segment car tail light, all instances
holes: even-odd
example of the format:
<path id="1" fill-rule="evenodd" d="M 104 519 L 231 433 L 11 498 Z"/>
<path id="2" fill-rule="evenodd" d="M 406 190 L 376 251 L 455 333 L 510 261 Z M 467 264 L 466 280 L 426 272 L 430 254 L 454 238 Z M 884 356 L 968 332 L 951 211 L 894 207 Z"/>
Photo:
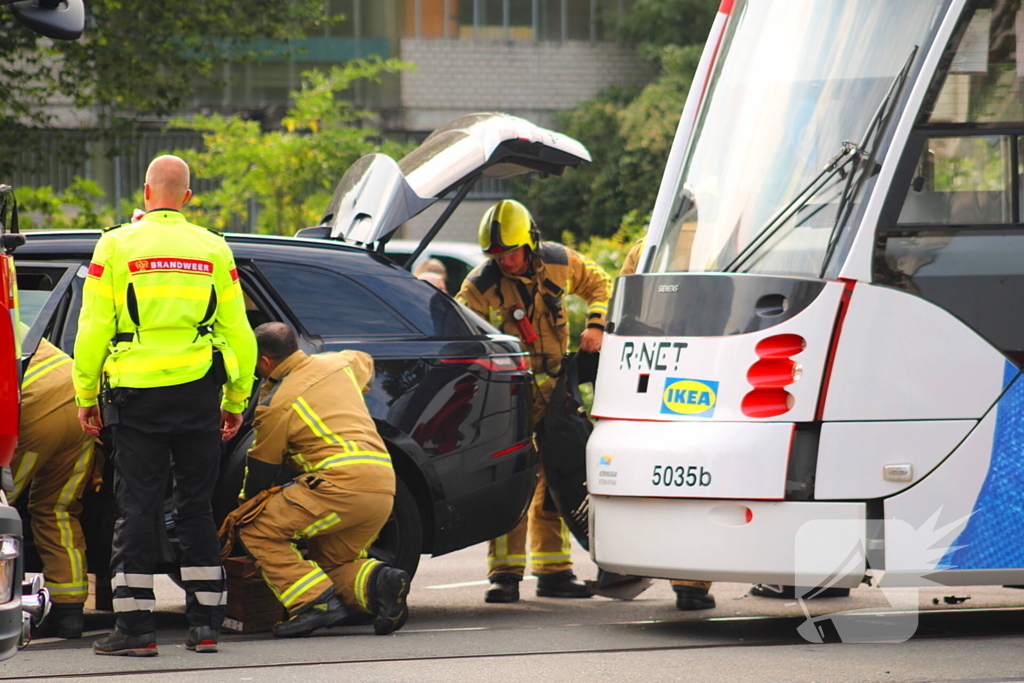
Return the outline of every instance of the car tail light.
<path id="1" fill-rule="evenodd" d="M 747 373 L 747 381 L 754 388 L 744 396 L 741 403 L 741 410 L 745 416 L 760 419 L 773 417 L 786 413 L 793 407 L 795 399 L 785 388 L 799 380 L 802 375 L 802 366 L 790 357 L 801 353 L 806 347 L 806 342 L 803 337 L 793 334 L 783 334 L 762 339 L 754 349 L 759 359 L 752 364 Z"/>
<path id="2" fill-rule="evenodd" d="M 529 369 L 529 362 L 527 357 L 522 354 L 517 355 L 503 356 L 492 356 L 476 358 L 452 359 L 440 359 L 443 364 L 474 364 L 479 365 L 490 371 L 497 372 L 507 372 L 524 371 Z"/>

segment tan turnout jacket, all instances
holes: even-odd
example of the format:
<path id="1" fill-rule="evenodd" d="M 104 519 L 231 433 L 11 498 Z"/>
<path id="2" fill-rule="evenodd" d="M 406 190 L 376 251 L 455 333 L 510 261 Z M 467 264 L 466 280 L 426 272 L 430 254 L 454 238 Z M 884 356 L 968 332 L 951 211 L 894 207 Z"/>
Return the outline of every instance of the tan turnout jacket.
<path id="1" fill-rule="evenodd" d="M 543 241 L 533 255 L 531 269 L 523 277 L 504 274 L 496 261 L 490 260 L 474 269 L 466 278 L 456 299 L 507 334 L 522 337 L 509 311 L 518 304 L 524 308 L 539 338 L 533 343 L 524 345 L 529 353 L 537 385 L 541 390 L 549 381 L 549 374 L 559 372 L 561 359 L 568 347 L 569 330 L 564 298 L 572 293 L 588 302 L 587 321 L 589 327 L 604 328 L 611 288 L 607 274 L 591 260 L 568 247 Z"/>
<path id="2" fill-rule="evenodd" d="M 271 464 L 281 464 L 287 456 L 300 472 L 317 474 L 348 490 L 395 493 L 395 477 L 390 457 L 361 396 L 373 376 L 373 360 L 367 353 L 350 351 L 309 356 L 299 350 L 282 362 L 262 387 L 254 422 L 256 441 L 247 456 Z"/>

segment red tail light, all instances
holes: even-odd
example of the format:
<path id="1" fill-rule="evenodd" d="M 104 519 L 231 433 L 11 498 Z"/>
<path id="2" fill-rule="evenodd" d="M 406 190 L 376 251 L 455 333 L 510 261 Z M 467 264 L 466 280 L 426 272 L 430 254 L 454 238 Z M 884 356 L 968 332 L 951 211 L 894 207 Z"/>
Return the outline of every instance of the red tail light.
<path id="1" fill-rule="evenodd" d="M 756 388 L 766 387 L 771 388 L 777 388 L 787 386 L 800 379 L 802 375 L 802 368 L 797 362 L 787 359 L 770 359 L 760 360 L 754 363 L 747 372 L 747 380 L 749 384 Z"/>
<path id="2" fill-rule="evenodd" d="M 806 341 L 801 336 L 793 334 L 783 334 L 763 339 L 755 346 L 755 352 L 759 358 L 766 359 L 787 359 L 802 352 L 806 347 Z"/>
<path id="3" fill-rule="evenodd" d="M 806 347 L 806 342 L 803 337 L 793 334 L 784 334 L 765 338 L 756 344 L 755 351 L 759 359 L 751 365 L 747 373 L 747 381 L 754 388 L 743 397 L 741 404 L 741 410 L 746 417 L 765 419 L 787 413 L 794 405 L 794 396 L 784 389 L 799 380 L 802 375 L 802 367 L 790 357 L 801 353 Z"/>
<path id="4" fill-rule="evenodd" d="M 443 364 L 474 364 L 479 365 L 490 371 L 497 372 L 505 372 L 524 371 L 529 369 L 529 363 L 528 358 L 524 355 L 514 355 L 510 356 L 495 356 L 475 358 L 455 359 L 440 359 Z"/>

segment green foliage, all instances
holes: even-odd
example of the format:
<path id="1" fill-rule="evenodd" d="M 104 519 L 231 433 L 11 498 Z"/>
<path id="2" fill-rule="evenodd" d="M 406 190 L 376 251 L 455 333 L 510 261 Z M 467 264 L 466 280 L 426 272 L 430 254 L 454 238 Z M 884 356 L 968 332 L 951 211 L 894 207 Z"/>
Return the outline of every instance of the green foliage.
<path id="1" fill-rule="evenodd" d="M 107 227 L 114 224 L 113 207 L 97 210 L 98 201 L 103 198 L 104 192 L 94 181 L 75 176 L 71 185 L 59 194 L 55 194 L 50 187 L 36 188 L 21 187 L 17 189 L 16 194 L 18 200 L 20 225 L 21 229 L 47 228 L 52 229 L 97 229 Z"/>
<path id="2" fill-rule="evenodd" d="M 660 77 L 640 91 L 628 91 L 616 87 L 560 115 L 558 129 L 586 144 L 595 161 L 542 183 L 517 181 L 512 192 L 529 206 L 545 236 L 569 232 L 583 239 L 616 234 L 629 215 L 644 223 L 652 211 L 677 124 L 719 0 L 638 0 L 622 23 L 622 38 L 639 43 L 638 52 L 660 66 Z"/>
<path id="3" fill-rule="evenodd" d="M 46 106 L 58 102 L 80 106 L 99 105 L 103 114 L 101 124 L 109 136 L 130 125 L 132 115 L 142 113 L 165 115 L 180 108 L 191 92 L 196 76 L 210 75 L 222 59 L 243 60 L 259 56 L 260 51 L 254 48 L 262 40 L 288 41 L 323 23 L 323 0 L 178 0 L 158 3 L 151 0 L 88 0 L 86 35 L 74 42 L 52 41 L 37 36 L 14 19 L 9 10 L 0 10 L 0 149 L 27 149 L 38 139 L 37 130 L 51 122 Z M 10 153 L 0 155 L 0 176 L 8 174 L 20 159 Z"/>
<path id="4" fill-rule="evenodd" d="M 719 0 L 636 0 L 620 25 L 619 38 L 625 42 L 658 46 L 704 44 L 720 3 Z"/>
<path id="5" fill-rule="evenodd" d="M 303 87 L 292 94 L 294 104 L 283 121 L 285 129 L 263 133 L 258 122 L 216 115 L 174 120 L 170 126 L 202 132 L 206 151 L 182 150 L 175 152 L 189 163 L 195 177 L 220 179 L 219 189 L 196 196 L 191 206 L 197 221 L 214 228 L 233 229 L 249 214 L 251 198 L 258 203 L 258 232 L 289 235 L 300 228 L 314 225 L 326 205 L 337 182 L 352 163 L 365 154 L 382 152 L 398 158 L 408 151 L 408 146 L 381 140 L 379 130 L 364 124 L 372 115 L 337 97 L 337 93 L 347 90 L 354 79 L 379 80 L 384 73 L 394 72 L 409 66 L 397 60 L 375 59 L 351 61 L 326 73 L 314 71 L 303 74 Z"/>

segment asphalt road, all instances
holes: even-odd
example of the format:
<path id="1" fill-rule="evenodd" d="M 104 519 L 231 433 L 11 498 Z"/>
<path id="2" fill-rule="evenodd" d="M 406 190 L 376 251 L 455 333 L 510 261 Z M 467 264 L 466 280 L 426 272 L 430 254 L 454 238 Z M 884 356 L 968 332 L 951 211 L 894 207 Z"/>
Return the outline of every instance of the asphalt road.
<path id="1" fill-rule="evenodd" d="M 389 637 L 376 637 L 369 626 L 330 629 L 301 640 L 276 640 L 268 634 L 223 635 L 219 654 L 197 654 L 184 649 L 183 593 L 167 580 L 159 583 L 157 620 L 160 655 L 150 659 L 93 656 L 90 642 L 112 626 L 112 614 L 87 612 L 87 636 L 79 640 L 40 639 L 0 666 L 0 680 L 37 681 L 84 680 L 174 683 L 200 681 L 310 682 L 348 680 L 364 682 L 433 681 L 704 681 L 713 682 L 820 681 L 961 681 L 1024 680 L 1024 591 L 994 587 L 923 589 L 917 597 L 919 611 L 895 611 L 880 590 L 863 586 L 849 598 L 810 601 L 807 615 L 798 603 L 746 596 L 747 585 L 718 583 L 712 590 L 719 604 L 714 610 L 687 613 L 676 611 L 669 583 L 660 581 L 635 601 L 536 599 L 532 581 L 524 582 L 521 602 L 509 606 L 483 603 L 485 547 L 479 546 L 439 558 L 424 558 L 410 595 L 411 617 L 405 629 Z M 907 643 L 843 644 L 833 628 L 825 626 L 826 644 L 808 644 L 797 631 L 808 617 L 853 609 L 863 610 L 860 633 L 884 635 L 896 620 L 917 620 Z M 577 574 L 592 579 L 597 572 L 584 551 L 576 549 Z M 969 598 L 949 605 L 945 597 Z"/>

